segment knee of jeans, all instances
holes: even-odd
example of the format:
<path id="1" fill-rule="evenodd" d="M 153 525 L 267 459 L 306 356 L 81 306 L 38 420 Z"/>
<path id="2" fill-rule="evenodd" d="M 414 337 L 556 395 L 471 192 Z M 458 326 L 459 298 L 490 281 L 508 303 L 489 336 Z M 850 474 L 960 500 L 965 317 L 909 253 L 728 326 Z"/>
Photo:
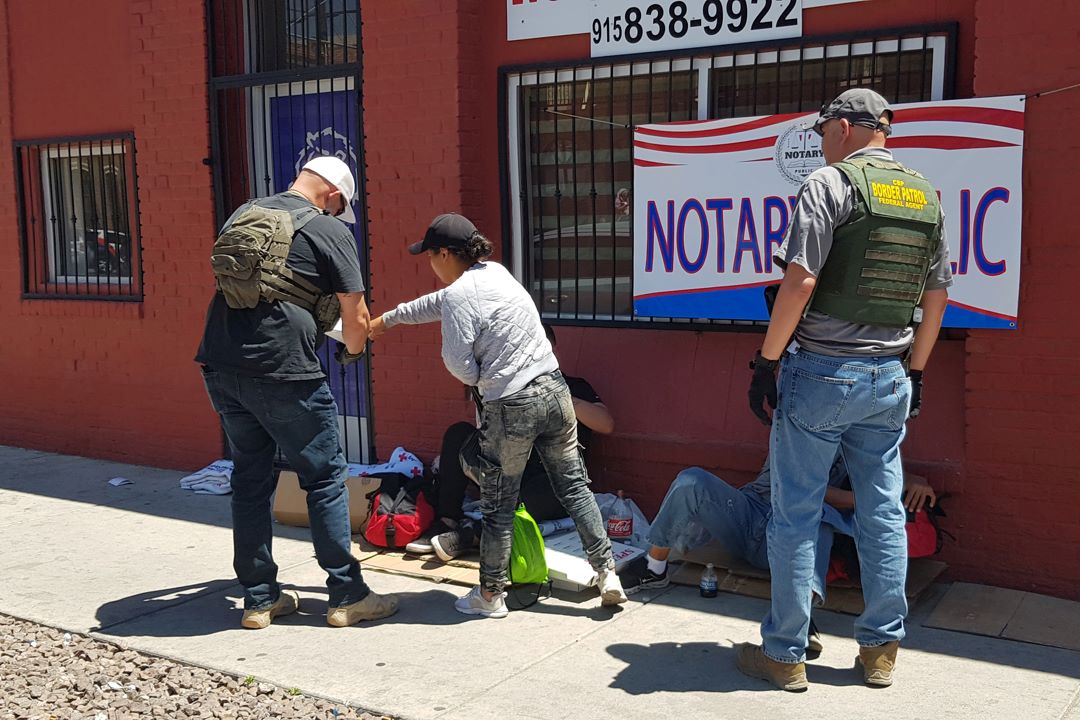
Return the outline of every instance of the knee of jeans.
<path id="1" fill-rule="evenodd" d="M 670 492 L 675 493 L 683 493 L 687 492 L 696 493 L 701 489 L 703 482 L 708 475 L 706 471 L 698 467 L 690 467 L 679 472 L 672 484 Z"/>
<path id="2" fill-rule="evenodd" d="M 856 516 L 857 524 L 864 530 L 872 529 L 878 533 L 891 530 L 903 530 L 906 523 L 906 513 L 900 504 L 887 503 L 878 506 L 872 510 L 866 507 L 860 508 L 856 505 Z"/>

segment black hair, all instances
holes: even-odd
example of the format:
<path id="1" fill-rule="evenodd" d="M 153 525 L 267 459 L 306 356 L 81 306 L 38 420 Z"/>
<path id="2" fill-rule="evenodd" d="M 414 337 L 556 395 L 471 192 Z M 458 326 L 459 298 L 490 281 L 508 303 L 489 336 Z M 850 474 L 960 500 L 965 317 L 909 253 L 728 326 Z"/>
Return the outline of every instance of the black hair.
<path id="1" fill-rule="evenodd" d="M 474 263 L 488 258 L 493 252 L 493 245 L 487 238 L 478 231 L 476 231 L 469 237 L 464 248 L 446 248 L 453 254 L 468 260 Z"/>

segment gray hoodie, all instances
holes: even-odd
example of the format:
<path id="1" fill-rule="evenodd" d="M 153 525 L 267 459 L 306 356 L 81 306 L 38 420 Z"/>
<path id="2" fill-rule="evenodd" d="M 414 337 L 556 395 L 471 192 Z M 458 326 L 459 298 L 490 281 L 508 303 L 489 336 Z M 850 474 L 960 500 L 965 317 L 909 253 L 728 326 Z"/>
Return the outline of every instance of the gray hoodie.
<path id="1" fill-rule="evenodd" d="M 417 324 L 442 321 L 442 357 L 449 372 L 466 385 L 475 386 L 486 401 L 502 399 L 520 390 L 536 378 L 558 369 L 559 365 L 543 329 L 540 317 L 530 295 L 501 264 L 489 261 L 475 264 L 450 286 L 403 304 L 383 315 L 387 328 L 400 324 Z"/>

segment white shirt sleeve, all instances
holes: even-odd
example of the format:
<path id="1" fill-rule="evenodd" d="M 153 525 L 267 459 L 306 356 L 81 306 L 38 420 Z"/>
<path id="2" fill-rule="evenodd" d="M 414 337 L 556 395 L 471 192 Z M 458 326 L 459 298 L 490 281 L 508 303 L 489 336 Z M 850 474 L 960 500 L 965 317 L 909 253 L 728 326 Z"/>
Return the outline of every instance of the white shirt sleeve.
<path id="1" fill-rule="evenodd" d="M 420 324 L 439 321 L 442 317 L 442 308 L 446 287 L 406 303 L 401 303 L 394 309 L 383 314 L 383 318 L 387 328 L 402 324 Z"/>

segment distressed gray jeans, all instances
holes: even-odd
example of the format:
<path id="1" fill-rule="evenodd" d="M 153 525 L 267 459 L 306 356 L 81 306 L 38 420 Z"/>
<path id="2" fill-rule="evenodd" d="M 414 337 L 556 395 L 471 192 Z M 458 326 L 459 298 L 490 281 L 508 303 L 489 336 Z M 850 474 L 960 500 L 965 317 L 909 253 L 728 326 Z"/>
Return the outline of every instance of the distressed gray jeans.
<path id="1" fill-rule="evenodd" d="M 556 496 L 574 521 L 590 563 L 597 570 L 614 567 L 611 549 L 599 508 L 589 487 L 587 472 L 578 446 L 576 418 L 571 395 L 561 372 L 555 371 L 537 378 L 521 390 L 509 396 L 483 404 L 479 431 L 481 508 L 483 523 L 480 545 L 480 575 L 482 588 L 487 592 L 501 593 L 509 581 L 507 574 L 511 550 L 513 523 L 522 475 L 534 445 L 542 461 Z"/>

